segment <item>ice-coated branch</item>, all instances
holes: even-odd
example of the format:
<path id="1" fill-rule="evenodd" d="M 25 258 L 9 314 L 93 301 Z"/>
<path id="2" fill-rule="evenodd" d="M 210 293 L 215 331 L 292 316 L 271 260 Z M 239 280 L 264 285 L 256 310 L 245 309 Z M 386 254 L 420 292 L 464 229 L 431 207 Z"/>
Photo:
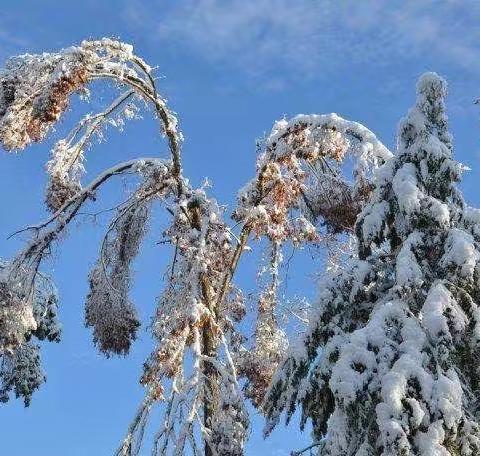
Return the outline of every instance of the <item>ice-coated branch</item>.
<path id="1" fill-rule="evenodd" d="M 243 223 L 239 244 L 232 259 L 232 267 L 224 274 L 224 284 L 228 285 L 251 234 L 258 238 L 266 238 L 275 257 L 265 268 L 271 276 L 271 281 L 259 295 L 257 320 L 253 347 L 243 352 L 238 361 L 241 374 L 247 378 L 246 391 L 256 406 L 260 406 L 269 383 L 287 345 L 284 334 L 276 322 L 279 305 L 276 289 L 281 280 L 279 268 L 282 262 L 282 250 L 287 243 L 302 247 L 309 244 L 321 244 L 329 250 L 330 259 L 335 260 L 343 250 L 342 239 L 348 238 L 344 245 L 349 245 L 357 216 L 370 195 L 374 170 L 392 156 L 391 152 L 383 145 L 371 131 L 359 123 L 344 119 L 335 114 L 322 115 L 299 115 L 290 120 L 282 120 L 275 123 L 271 133 L 260 146 L 256 175 L 239 193 L 237 206 L 233 215 L 236 220 Z M 353 160 L 353 174 L 350 179 L 341 166 L 349 159 Z"/>
<path id="2" fill-rule="evenodd" d="M 83 118 L 70 133 L 66 139 L 58 141 L 55 145 L 52 151 L 52 155 L 46 167 L 49 179 L 46 191 L 46 203 L 49 209 L 54 213 L 67 200 L 76 194 L 81 188 L 81 178 L 85 171 L 83 165 L 84 153 L 86 149 L 91 141 L 94 134 L 100 135 L 100 129 L 110 116 L 120 109 L 122 104 L 134 95 L 135 91 L 128 90 L 117 98 L 107 109 L 95 115 L 88 115 Z M 132 108 L 127 106 L 124 110 L 125 117 L 132 117 L 134 114 Z M 109 123 L 119 124 L 123 124 L 123 119 L 119 118 L 116 120 L 110 120 Z"/>
<path id="3" fill-rule="evenodd" d="M 2 316 L 0 320 L 0 325 L 12 325 L 16 329 L 9 339 L 18 334 L 14 338 L 19 344 L 23 339 L 22 332 L 28 332 L 36 328 L 31 317 L 32 313 L 32 295 L 42 261 L 60 235 L 75 217 L 80 209 L 87 200 L 93 196 L 100 186 L 114 176 L 121 175 L 127 171 L 132 170 L 142 173 L 150 167 L 157 167 L 168 170 L 168 163 L 159 159 L 145 158 L 147 159 L 137 159 L 122 163 L 112 167 L 102 173 L 76 195 L 68 200 L 58 211 L 42 223 L 25 229 L 34 233 L 33 237 L 22 251 L 4 268 L 2 284 L 4 290 L 2 301 Z M 0 344 L 1 351 L 5 350 L 9 345 Z"/>

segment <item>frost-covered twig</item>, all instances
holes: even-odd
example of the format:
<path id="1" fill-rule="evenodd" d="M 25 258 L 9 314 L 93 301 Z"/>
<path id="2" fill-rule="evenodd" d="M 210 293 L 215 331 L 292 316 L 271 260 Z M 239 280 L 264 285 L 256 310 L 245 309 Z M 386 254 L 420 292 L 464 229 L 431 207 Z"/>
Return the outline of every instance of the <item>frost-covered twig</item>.
<path id="1" fill-rule="evenodd" d="M 315 448 L 322 447 L 324 444 L 324 442 L 317 442 L 319 443 L 314 443 L 310 445 L 309 445 L 304 448 L 300 450 L 292 451 L 290 455 L 291 456 L 300 456 L 308 451 L 312 452 L 310 451 Z"/>

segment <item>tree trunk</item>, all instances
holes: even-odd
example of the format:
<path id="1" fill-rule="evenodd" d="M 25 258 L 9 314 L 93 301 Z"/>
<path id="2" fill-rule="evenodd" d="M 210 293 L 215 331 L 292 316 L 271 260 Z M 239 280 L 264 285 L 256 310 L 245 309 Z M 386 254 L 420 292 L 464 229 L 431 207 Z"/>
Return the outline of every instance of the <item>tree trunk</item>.
<path id="1" fill-rule="evenodd" d="M 218 380 L 218 373 L 212 364 L 204 361 L 202 369 L 205 380 L 205 391 L 203 408 L 204 416 L 204 426 L 211 429 L 212 421 L 218 406 L 219 395 Z M 207 356 L 212 357 L 216 356 L 217 345 L 211 329 L 209 325 L 205 325 L 202 336 L 203 341 L 202 353 Z M 209 445 L 205 442 L 205 456 L 213 456 L 213 453 Z"/>
<path id="2" fill-rule="evenodd" d="M 219 403 L 219 396 L 218 373 L 215 367 L 209 361 L 202 361 L 202 372 L 205 378 L 205 385 L 203 409 L 204 417 L 204 426 L 209 429 L 212 429 L 212 422 Z M 202 354 L 215 359 L 218 347 L 218 339 L 215 335 L 215 329 L 210 321 L 205 323 L 202 329 Z M 202 280 L 202 293 L 205 299 L 207 305 L 216 321 L 217 315 L 213 294 L 210 286 L 206 280 Z M 209 445 L 205 441 L 205 456 L 213 456 L 213 452 Z"/>

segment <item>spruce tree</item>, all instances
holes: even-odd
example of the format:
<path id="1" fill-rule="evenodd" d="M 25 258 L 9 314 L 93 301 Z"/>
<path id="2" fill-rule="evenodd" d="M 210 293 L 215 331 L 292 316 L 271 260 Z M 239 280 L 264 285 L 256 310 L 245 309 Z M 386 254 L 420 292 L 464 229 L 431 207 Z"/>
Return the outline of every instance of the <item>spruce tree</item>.
<path id="1" fill-rule="evenodd" d="M 302 427 L 310 418 L 318 454 L 335 456 L 402 455 L 447 456 L 447 455 L 480 455 L 480 414 L 478 395 L 480 375 L 478 357 L 480 334 L 480 211 L 467 206 L 456 186 L 464 169 L 452 156 L 452 138 L 448 131 L 445 110 L 446 82 L 435 73 L 426 73 L 418 80 L 416 104 L 400 123 L 396 155 L 378 170 L 372 198 L 357 219 L 358 259 L 352 259 L 344 269 L 327 277 L 322 284 L 317 305 L 311 316 L 308 330 L 291 350 L 273 379 L 264 405 L 267 418 L 266 434 L 271 431 L 285 410 L 288 422 L 299 404 L 302 411 Z"/>

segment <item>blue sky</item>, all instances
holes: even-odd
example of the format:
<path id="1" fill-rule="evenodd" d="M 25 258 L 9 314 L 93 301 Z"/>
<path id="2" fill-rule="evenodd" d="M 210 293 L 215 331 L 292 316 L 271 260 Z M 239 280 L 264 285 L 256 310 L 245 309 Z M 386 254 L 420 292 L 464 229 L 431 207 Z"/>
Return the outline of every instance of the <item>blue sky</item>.
<path id="1" fill-rule="evenodd" d="M 0 59 L 18 53 L 54 50 L 90 38 L 113 36 L 134 44 L 138 53 L 158 69 L 163 78 L 159 85 L 179 117 L 184 136 L 184 169 L 195 185 L 208 176 L 214 185 L 212 190 L 219 201 L 232 207 L 237 190 L 253 175 L 255 156 L 255 139 L 269 131 L 274 120 L 300 113 L 336 113 L 366 125 L 393 149 L 397 122 L 413 102 L 415 80 L 424 71 L 435 71 L 446 77 L 450 85 L 449 111 L 458 159 L 472 168 L 461 184 L 468 202 L 479 207 L 478 181 L 480 177 L 479 129 L 480 108 L 472 103 L 480 94 L 479 76 L 480 2 L 470 1 L 385 1 L 191 0 L 167 1 L 113 0 L 76 2 L 3 0 L 0 18 Z M 137 383 L 142 364 L 152 345 L 145 325 L 129 358 L 104 360 L 92 347 L 90 332 L 83 327 L 83 304 L 87 289 L 86 275 L 95 258 L 104 220 L 95 226 L 82 219 L 48 265 L 59 288 L 64 335 L 62 344 L 44 347 L 43 354 L 48 380 L 26 410 L 18 400 L 0 408 L 1 453 L 10 456 L 42 455 L 57 456 L 110 455 L 120 440 L 143 392 Z M 52 140 L 15 155 L 0 151 L 0 194 L 4 203 L 0 224 L 0 257 L 10 257 L 21 245 L 21 240 L 6 240 L 8 234 L 43 217 L 44 166 Z M 132 122 L 123 134 L 114 132 L 87 157 L 91 172 L 129 157 L 167 153 L 150 120 Z M 152 233 L 136 266 L 137 280 L 133 293 L 145 323 L 152 313 L 169 253 L 154 244 L 160 233 Z M 308 435 L 300 435 L 296 426 L 278 429 L 268 441 L 261 440 L 262 420 L 254 417 L 252 436 L 246 455 L 284 455 L 308 442 Z M 315 296 L 315 287 L 309 273 L 321 271 L 322 264 L 300 259 L 291 280 L 293 289 L 304 289 L 307 296 Z M 254 288 L 255 273 L 251 259 L 244 262 L 239 280 L 245 287 Z M 105 198 L 114 198 L 119 187 L 112 186 Z M 108 100 L 108 92 L 101 92 L 98 107 Z"/>

